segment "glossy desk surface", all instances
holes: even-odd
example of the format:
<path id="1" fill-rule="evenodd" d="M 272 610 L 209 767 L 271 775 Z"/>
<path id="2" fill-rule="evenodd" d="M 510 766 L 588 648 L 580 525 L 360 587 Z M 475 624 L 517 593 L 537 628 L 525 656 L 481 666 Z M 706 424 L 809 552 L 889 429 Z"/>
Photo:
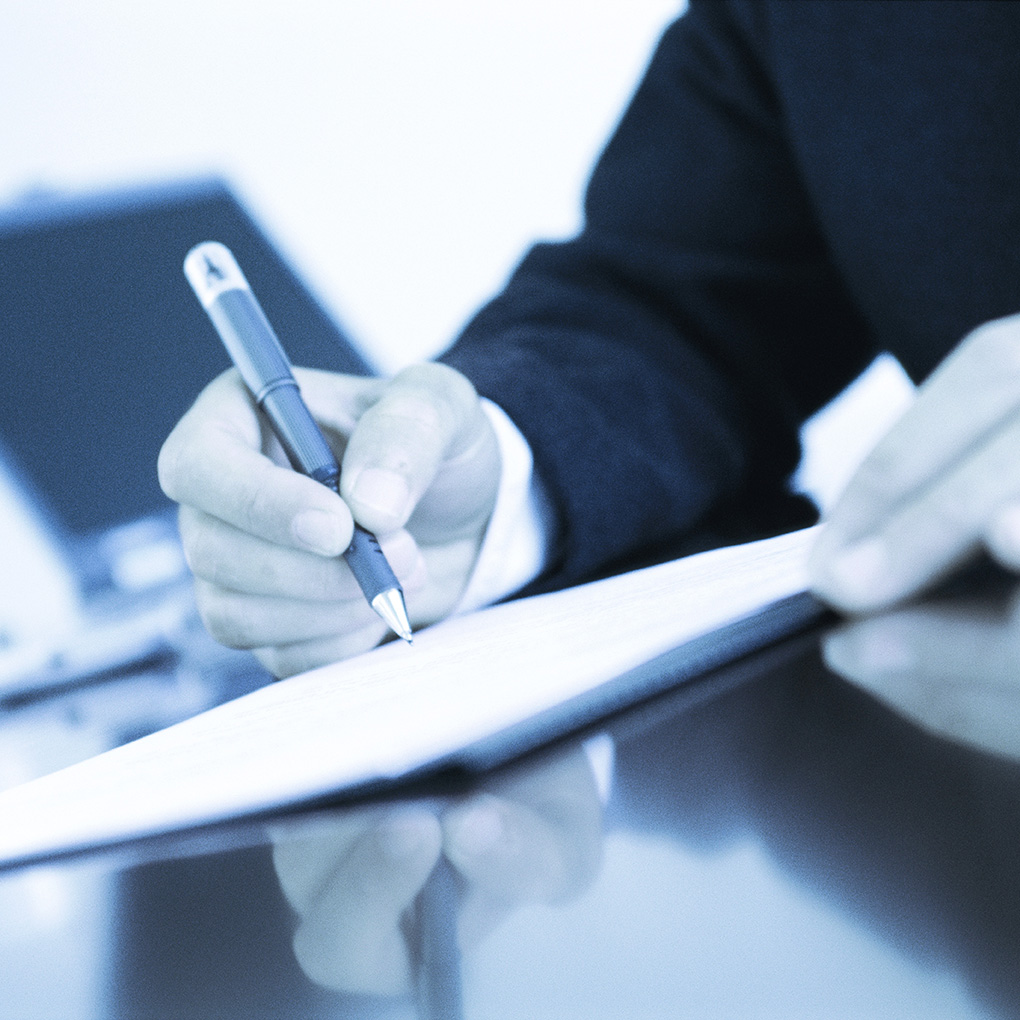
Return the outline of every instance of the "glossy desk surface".
<path id="1" fill-rule="evenodd" d="M 993 601 L 964 595 L 863 626 L 830 651 L 845 669 L 852 656 L 858 684 L 840 678 L 823 664 L 820 634 L 801 636 L 612 719 L 602 732 L 563 744 L 488 777 L 414 790 L 414 796 L 225 829 L 0 875 L 0 1017 L 13 1020 L 412 1017 L 417 1007 L 406 983 L 423 951 L 416 878 L 401 871 L 421 836 L 422 815 L 457 817 L 475 854 L 476 881 L 455 877 L 463 952 L 458 971 L 465 1017 L 494 1018 L 979 1018 L 1020 1016 L 1020 631 L 1002 594 Z M 151 663 L 126 676 L 4 710 L 0 723 L 0 777 L 7 786 L 203 707 L 210 690 L 179 664 Z M 259 678 L 234 675 L 237 689 Z"/>

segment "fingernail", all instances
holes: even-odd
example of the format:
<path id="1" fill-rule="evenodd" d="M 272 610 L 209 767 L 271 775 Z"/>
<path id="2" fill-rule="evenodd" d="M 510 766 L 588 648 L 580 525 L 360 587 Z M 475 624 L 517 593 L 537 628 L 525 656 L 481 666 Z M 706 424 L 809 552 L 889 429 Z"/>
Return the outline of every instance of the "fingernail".
<path id="1" fill-rule="evenodd" d="M 334 514 L 325 511 L 310 509 L 299 512 L 292 520 L 291 531 L 296 540 L 309 551 L 325 556 L 338 556 L 344 551 L 347 538 L 347 530 Z"/>
<path id="2" fill-rule="evenodd" d="M 407 515 L 410 494 L 406 480 L 401 475 L 385 469 L 367 468 L 360 473 L 356 479 L 351 494 L 351 499 L 364 507 L 378 512 L 402 522 Z"/>
<path id="3" fill-rule="evenodd" d="M 484 802 L 474 804 L 460 813 L 453 824 L 452 839 L 461 853 L 470 856 L 480 856 L 491 851 L 505 838 L 505 828 L 501 812 L 495 804 Z"/>
<path id="4" fill-rule="evenodd" d="M 855 543 L 836 556 L 826 572 L 827 578 L 839 594 L 853 598 L 877 599 L 882 596 L 888 575 L 889 561 L 885 543 L 879 538 L 870 538 Z"/>

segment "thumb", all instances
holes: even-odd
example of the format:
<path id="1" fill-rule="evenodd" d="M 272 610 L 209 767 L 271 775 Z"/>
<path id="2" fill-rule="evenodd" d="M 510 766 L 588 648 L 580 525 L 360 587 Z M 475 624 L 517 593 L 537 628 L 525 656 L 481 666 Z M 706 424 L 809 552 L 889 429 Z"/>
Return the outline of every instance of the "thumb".
<path id="1" fill-rule="evenodd" d="M 432 363 L 414 366 L 399 373 L 379 392 L 379 398 L 362 413 L 347 444 L 341 475 L 341 493 L 359 524 L 382 535 L 404 527 L 426 492 L 435 486 L 440 500 L 430 500 L 430 517 L 441 516 L 440 530 L 445 538 L 454 538 L 478 525 L 479 518 L 486 519 L 494 501 L 499 465 L 495 437 L 474 388 L 466 378 L 447 366 Z"/>

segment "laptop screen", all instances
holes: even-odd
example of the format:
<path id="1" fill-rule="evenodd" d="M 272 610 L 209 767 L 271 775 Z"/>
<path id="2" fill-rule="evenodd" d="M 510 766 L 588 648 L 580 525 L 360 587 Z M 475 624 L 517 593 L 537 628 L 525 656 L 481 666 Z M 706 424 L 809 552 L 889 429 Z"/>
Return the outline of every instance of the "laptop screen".
<path id="1" fill-rule="evenodd" d="M 85 199 L 31 199 L 0 214 L 0 442 L 5 456 L 66 534 L 82 536 L 155 513 L 169 506 L 156 481 L 156 459 L 163 440 L 206 383 L 229 365 L 228 356 L 182 275 L 183 256 L 198 242 L 217 239 L 232 249 L 295 364 L 368 375 L 369 365 L 293 272 L 226 185 L 213 179 L 164 187 L 102 194 Z"/>

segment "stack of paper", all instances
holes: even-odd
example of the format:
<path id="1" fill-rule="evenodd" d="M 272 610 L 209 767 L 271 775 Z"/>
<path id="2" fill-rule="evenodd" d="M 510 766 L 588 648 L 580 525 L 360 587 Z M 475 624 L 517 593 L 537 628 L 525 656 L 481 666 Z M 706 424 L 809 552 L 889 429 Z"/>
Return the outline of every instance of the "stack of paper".
<path id="1" fill-rule="evenodd" d="M 397 641 L 361 656 L 274 684 L 142 739 L 0 795 L 0 865 L 42 858 L 49 854 L 94 847 L 258 813 L 409 774 L 565 705 L 611 689 L 624 673 L 671 649 L 696 641 L 806 588 L 805 562 L 811 530 L 746 545 L 716 550 L 564 591 L 508 603 L 441 623 L 416 635 L 412 647 Z"/>

